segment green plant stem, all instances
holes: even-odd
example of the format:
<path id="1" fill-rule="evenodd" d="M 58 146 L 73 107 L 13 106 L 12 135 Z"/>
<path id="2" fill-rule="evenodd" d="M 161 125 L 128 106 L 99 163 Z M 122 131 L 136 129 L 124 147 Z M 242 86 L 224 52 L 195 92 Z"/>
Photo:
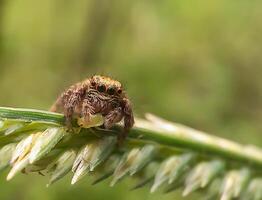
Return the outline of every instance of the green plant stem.
<path id="1" fill-rule="evenodd" d="M 31 122 L 35 121 L 39 122 L 52 123 L 59 125 L 64 125 L 64 120 L 65 120 L 63 115 L 58 113 L 51 112 L 38 110 L 34 109 L 24 109 L 16 108 L 4 107 L 0 107 L 0 118 L 5 119 L 9 119 L 25 121 Z"/>
<path id="2" fill-rule="evenodd" d="M 203 155 L 216 155 L 226 159 L 232 162 L 236 161 L 255 166 L 261 169 L 262 167 L 262 150 L 257 147 L 245 146 L 228 140 L 213 136 L 204 133 L 179 124 L 167 122 L 161 119 L 156 119 L 149 121 L 148 120 L 136 119 L 136 125 L 130 132 L 128 137 L 131 139 L 136 139 L 153 142 L 163 145 L 169 146 L 171 148 L 175 148 L 179 147 L 188 150 L 194 151 Z M 20 121 L 34 122 L 34 121 L 47 123 L 64 126 L 64 117 L 62 114 L 30 109 L 21 109 L 0 107 L 0 118 L 5 119 L 22 120 Z M 116 127 L 115 130 L 120 131 L 120 127 Z"/>
<path id="3" fill-rule="evenodd" d="M 151 127 L 145 127 L 140 123 L 133 128 L 129 136 L 133 138 L 140 136 L 142 140 L 148 140 L 157 142 L 163 145 L 167 145 L 173 147 L 178 147 L 186 149 L 192 150 L 205 156 L 215 155 L 229 160 L 231 162 L 245 162 L 246 164 L 253 165 L 261 169 L 262 167 L 262 149 L 254 149 L 249 146 L 245 146 L 225 139 L 210 135 L 184 127 L 185 128 L 175 130 L 171 132 L 167 132 L 163 130 L 158 130 Z"/>

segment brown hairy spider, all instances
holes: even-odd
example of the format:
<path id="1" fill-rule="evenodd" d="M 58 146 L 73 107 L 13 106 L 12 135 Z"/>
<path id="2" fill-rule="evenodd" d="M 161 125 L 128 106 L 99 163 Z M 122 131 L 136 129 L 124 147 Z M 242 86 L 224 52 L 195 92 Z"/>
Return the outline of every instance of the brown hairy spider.
<path id="1" fill-rule="evenodd" d="M 74 84 L 61 95 L 50 109 L 50 111 L 55 112 L 62 112 L 65 116 L 67 128 L 72 128 L 72 119 L 82 117 L 85 123 L 89 123 L 91 115 L 99 113 L 104 117 L 104 128 L 108 129 L 112 127 L 115 123 L 120 122 L 124 117 L 124 134 L 120 135 L 123 139 L 125 137 L 128 131 L 134 124 L 134 120 L 131 103 L 130 102 L 122 88 L 121 83 L 108 77 L 96 75 L 81 82 Z"/>

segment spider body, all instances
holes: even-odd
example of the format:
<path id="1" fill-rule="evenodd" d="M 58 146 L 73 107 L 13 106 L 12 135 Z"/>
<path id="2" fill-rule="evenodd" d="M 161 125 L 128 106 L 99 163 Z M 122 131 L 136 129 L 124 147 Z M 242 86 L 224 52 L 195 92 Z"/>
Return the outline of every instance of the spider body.
<path id="1" fill-rule="evenodd" d="M 57 112 L 61 112 L 65 115 L 66 123 L 69 129 L 72 125 L 72 119 L 82 117 L 85 123 L 88 123 L 90 120 L 90 116 L 99 113 L 104 117 L 104 128 L 108 129 L 112 127 L 115 123 L 120 122 L 123 118 L 124 120 L 125 135 L 134 124 L 134 120 L 131 103 L 130 102 L 122 88 L 121 83 L 108 77 L 96 75 L 81 82 L 75 84 L 70 87 L 61 94 L 49 111 Z"/>

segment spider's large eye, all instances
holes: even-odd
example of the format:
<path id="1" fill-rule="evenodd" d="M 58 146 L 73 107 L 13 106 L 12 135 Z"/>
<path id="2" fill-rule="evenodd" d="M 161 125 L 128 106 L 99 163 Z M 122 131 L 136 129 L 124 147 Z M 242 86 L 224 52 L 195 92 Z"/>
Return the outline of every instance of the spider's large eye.
<path id="1" fill-rule="evenodd" d="M 122 92 L 122 89 L 120 89 L 116 92 L 119 94 L 123 93 Z"/>
<path id="2" fill-rule="evenodd" d="M 96 85 L 95 81 L 91 81 L 91 86 L 95 87 L 94 86 Z"/>
<path id="3" fill-rule="evenodd" d="M 97 90 L 100 92 L 105 92 L 106 90 L 106 89 L 105 85 L 102 84 L 97 86 Z"/>
<path id="4" fill-rule="evenodd" d="M 110 95 L 114 95 L 115 93 L 115 88 L 114 87 L 110 87 L 107 89 L 107 93 Z"/>

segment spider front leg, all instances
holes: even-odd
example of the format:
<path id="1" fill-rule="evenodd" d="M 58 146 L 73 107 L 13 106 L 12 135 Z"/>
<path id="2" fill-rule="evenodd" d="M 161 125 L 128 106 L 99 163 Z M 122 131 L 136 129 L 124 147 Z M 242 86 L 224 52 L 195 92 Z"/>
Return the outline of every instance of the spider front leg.
<path id="1" fill-rule="evenodd" d="M 71 128 L 72 126 L 72 121 L 75 110 L 77 109 L 82 101 L 83 96 L 84 94 L 80 91 L 76 91 L 78 92 L 73 92 L 68 101 L 69 102 L 65 102 L 64 107 L 64 113 L 66 121 L 65 121 L 68 128 Z"/>
<path id="2" fill-rule="evenodd" d="M 95 114 L 93 106 L 91 106 L 91 104 L 88 99 L 84 99 L 82 105 L 81 117 L 83 118 L 83 122 L 84 124 L 88 124 L 90 122 L 91 116 L 91 115 Z"/>
<path id="3" fill-rule="evenodd" d="M 104 118 L 104 126 L 106 129 L 110 129 L 113 125 L 119 122 L 120 122 L 123 117 L 123 112 L 121 107 L 117 107 L 119 108 L 116 108 L 107 114 Z M 123 142 L 124 140 L 124 136 L 122 131 L 119 135 L 118 133 L 118 144 L 120 147 Z"/>
<path id="4" fill-rule="evenodd" d="M 85 95 L 86 91 L 88 87 L 86 84 L 81 84 L 79 83 L 71 87 L 61 95 L 55 103 L 51 108 L 51 111 L 57 111 L 55 110 L 59 107 L 62 107 L 64 115 L 65 115 L 65 122 L 66 126 L 70 129 L 72 128 L 72 122 L 73 116 L 75 112 L 79 107 L 82 102 Z"/>
<path id="5" fill-rule="evenodd" d="M 123 103 L 124 107 L 123 105 L 124 119 L 124 126 L 125 134 L 127 134 L 130 128 L 132 128 L 134 124 L 134 117 L 132 109 L 132 106 L 130 100 L 126 98 L 123 99 Z"/>
<path id="6" fill-rule="evenodd" d="M 121 121 L 121 120 L 123 116 L 122 109 L 123 108 L 120 107 L 116 108 L 108 113 L 104 118 L 104 126 L 106 129 L 110 129 L 112 126 L 120 121 Z"/>

